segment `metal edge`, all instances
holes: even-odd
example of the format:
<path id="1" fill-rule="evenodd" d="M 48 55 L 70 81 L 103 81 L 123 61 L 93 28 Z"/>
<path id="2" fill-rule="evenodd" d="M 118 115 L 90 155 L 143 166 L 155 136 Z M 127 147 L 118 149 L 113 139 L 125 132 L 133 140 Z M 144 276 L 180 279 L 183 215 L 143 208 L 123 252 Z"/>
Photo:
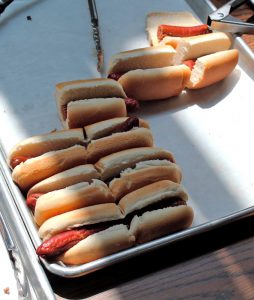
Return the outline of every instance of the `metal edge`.
<path id="1" fill-rule="evenodd" d="M 197 235 L 230 223 L 251 215 L 254 214 L 254 207 L 250 207 L 226 216 L 170 235 L 120 252 L 113 254 L 109 256 L 83 265 L 72 267 L 65 266 L 64 264 L 58 263 L 49 264 L 45 259 L 41 259 L 46 269 L 52 273 L 64 277 L 76 277 L 84 275 L 106 267 L 143 253 L 154 250 L 154 249 Z M 21 228 L 26 227 L 31 239 L 25 239 L 30 248 L 31 246 L 31 240 L 36 248 L 39 245 L 41 241 L 38 235 L 37 229 L 25 204 L 22 194 L 12 180 L 10 170 L 6 163 L 6 156 L 0 143 L 0 168 L 5 180 L 5 189 L 6 197 L 12 202 L 14 201 L 20 214 L 19 218 L 23 218 L 23 223 Z M 199 10 L 198 16 L 207 16 L 216 7 L 208 0 L 185 0 L 195 12 Z M 254 66 L 254 55 L 250 49 L 240 37 L 237 37 L 235 43 L 239 48 L 247 57 L 248 64 L 246 65 L 247 67 L 251 61 Z M 38 265 L 38 259 L 33 247 L 33 249 L 29 248 L 30 258 L 32 257 Z M 21 234 L 23 231 L 17 231 L 17 234 Z M 45 276 L 44 271 L 43 274 Z"/>
<path id="2" fill-rule="evenodd" d="M 21 260 L 23 265 L 26 272 L 26 275 L 30 283 L 37 300 L 38 299 L 46 299 L 50 300 L 56 299 L 43 269 L 39 262 L 38 258 L 35 255 L 34 248 L 29 236 L 24 226 L 23 220 L 21 218 L 20 214 L 19 214 L 11 196 L 7 183 L 1 169 L 0 171 L 0 179 L 1 191 L 3 195 L 3 199 L 1 199 L 0 204 L 1 210 L 4 214 L 5 220 L 9 227 L 9 229 L 16 245 L 19 250 Z"/>

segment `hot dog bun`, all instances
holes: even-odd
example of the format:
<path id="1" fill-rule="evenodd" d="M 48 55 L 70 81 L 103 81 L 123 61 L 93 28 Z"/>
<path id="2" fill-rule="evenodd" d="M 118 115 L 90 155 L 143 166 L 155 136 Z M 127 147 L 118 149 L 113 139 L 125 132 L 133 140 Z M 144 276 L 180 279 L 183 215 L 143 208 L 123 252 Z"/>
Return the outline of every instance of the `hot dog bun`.
<path id="1" fill-rule="evenodd" d="M 66 107 L 68 103 L 78 100 L 98 98 L 110 98 L 114 97 L 123 98 L 127 98 L 122 88 L 119 83 L 113 80 L 109 79 L 91 79 L 89 80 L 78 80 L 60 83 L 56 84 L 56 93 L 55 93 L 58 110 L 61 121 L 65 124 L 65 122 L 67 115 Z"/>
<path id="2" fill-rule="evenodd" d="M 158 68 L 142 70 L 138 70 L 130 71 L 121 76 L 118 81 L 122 86 L 127 95 L 132 98 L 143 101 L 154 100 L 166 99 L 170 97 L 178 95 L 181 93 L 190 77 L 190 70 L 187 66 L 183 65 L 177 66 L 171 66 L 162 68 Z"/>
<path id="3" fill-rule="evenodd" d="M 215 83 L 223 79 L 231 73 L 234 69 L 237 64 L 239 55 L 236 49 L 229 50 L 223 51 L 208 55 L 198 58 L 191 73 L 191 76 L 189 81 L 186 86 L 190 89 L 197 89 L 205 87 Z"/>
<path id="4" fill-rule="evenodd" d="M 146 24 L 146 31 L 147 29 L 149 43 L 153 46 L 157 46 L 159 43 L 157 36 L 157 32 L 158 26 L 164 24 L 168 25 L 183 26 L 193 26 L 201 24 L 201 22 L 194 17 L 191 13 L 187 12 L 154 12 L 147 15 Z M 169 40 L 167 44 L 172 46 L 175 47 L 176 43 L 181 39 L 177 37 L 170 37 L 171 42 Z"/>
<path id="5" fill-rule="evenodd" d="M 92 140 L 87 147 L 87 159 L 89 163 L 94 163 L 104 156 L 127 149 L 135 148 L 140 147 L 153 147 L 153 139 L 152 134 L 150 130 L 146 128 L 134 128 L 128 131 L 117 133 L 111 135 L 97 140 Z"/>
<path id="6" fill-rule="evenodd" d="M 231 47 L 231 41 L 228 35 L 224 33 L 220 32 L 215 33 L 210 33 L 191 37 L 187 38 L 183 38 L 178 42 L 176 50 L 176 54 L 174 57 L 174 65 L 182 64 L 181 63 L 186 60 L 193 59 L 206 55 L 220 51 L 227 50 Z"/>
<path id="7" fill-rule="evenodd" d="M 175 54 L 175 50 L 170 46 L 159 46 L 155 48 L 151 47 L 137 49 L 121 52 L 112 56 L 109 63 L 109 67 L 107 72 L 108 74 L 117 73 L 125 73 L 131 70 L 139 69 L 143 69 L 158 68 L 173 65 L 173 57 Z"/>
<path id="8" fill-rule="evenodd" d="M 93 178 L 94 179 L 99 179 L 100 175 L 98 171 L 96 170 L 92 164 L 84 164 L 86 165 L 81 165 L 67 170 L 59 173 L 48 178 L 38 183 L 31 188 L 28 192 L 28 196 L 32 194 L 39 193 L 43 193 L 43 194 L 56 190 L 62 189 L 68 186 L 74 185 L 74 184 L 82 182 L 91 182 Z"/>
<path id="9" fill-rule="evenodd" d="M 69 102 L 67 106 L 67 110 L 66 127 L 69 128 L 76 128 L 81 127 L 101 121 L 117 117 L 123 117 L 127 116 L 126 106 L 123 98 L 111 98 L 96 98 L 85 100 L 80 100 Z"/>
<path id="10" fill-rule="evenodd" d="M 137 163 L 134 169 L 129 168 L 121 172 L 120 178 L 115 178 L 109 183 L 109 187 L 112 192 L 114 196 L 117 200 L 121 198 L 127 194 L 142 187 L 155 182 L 163 180 L 169 180 L 178 183 L 180 183 L 182 176 L 180 168 L 175 164 L 167 160 L 150 160 Z"/>
<path id="11" fill-rule="evenodd" d="M 174 158 L 172 153 L 163 149 L 155 147 L 143 147 L 139 148 L 135 148 L 121 151 L 104 157 L 99 160 L 95 165 L 96 169 L 98 169 L 101 175 L 102 180 L 106 180 L 113 177 L 119 175 L 121 171 L 127 168 L 131 168 L 135 166 L 138 162 L 155 159 L 166 159 L 172 162 L 175 162 Z"/>
<path id="12" fill-rule="evenodd" d="M 28 138 L 19 143 L 14 146 L 9 155 L 8 160 L 9 165 L 13 158 L 20 156 L 24 156 L 29 158 L 32 157 L 36 157 L 41 155 L 47 152 L 52 151 L 63 149 L 79 144 L 82 145 L 85 143 L 83 131 L 80 127 L 79 129 L 65 130 L 57 131 Z"/>
<path id="13" fill-rule="evenodd" d="M 78 145 L 71 147 L 66 149 L 54 151 L 49 152 L 34 158 L 29 159 L 15 167 L 12 174 L 13 181 L 16 182 L 20 189 L 26 191 L 34 185 L 39 182 L 53 175 L 71 168 L 75 166 L 85 164 L 87 160 L 87 153 L 85 147 Z"/>
<path id="14" fill-rule="evenodd" d="M 129 231 L 126 225 L 121 224 L 110 227 L 107 229 L 91 235 L 81 241 L 77 244 L 66 251 L 63 255 L 59 257 L 59 260 L 66 264 L 71 265 L 77 265 L 87 263 L 94 260 L 104 257 L 111 254 L 133 246 L 135 242 L 135 238 Z"/>
<path id="15" fill-rule="evenodd" d="M 150 205 L 161 201 L 165 199 L 174 198 L 178 198 L 186 202 L 188 200 L 188 196 L 186 192 L 182 186 L 178 184 L 168 180 L 163 180 L 145 186 L 130 193 L 126 195 L 120 200 L 118 205 L 125 216 L 133 212 L 141 209 Z"/>
<path id="16" fill-rule="evenodd" d="M 94 180 L 91 184 L 84 182 L 73 185 L 60 190 L 50 192 L 43 195 L 39 197 L 36 203 L 35 209 L 34 216 L 36 222 L 39 226 L 48 219 L 54 216 L 59 215 L 66 212 L 85 207 L 98 204 L 105 203 L 116 202 L 111 192 L 105 183 L 99 180 Z"/>
<path id="17" fill-rule="evenodd" d="M 121 117 L 117 118 L 114 118 L 94 123 L 95 124 L 88 125 L 84 127 L 85 134 L 88 141 L 97 139 L 110 135 L 112 131 L 113 131 L 115 127 L 124 122 L 129 118 L 127 117 Z M 144 119 L 139 118 L 139 127 L 147 128 L 149 129 L 150 127 L 147 121 L 143 120 Z"/>
<path id="18" fill-rule="evenodd" d="M 43 240 L 48 239 L 53 236 L 61 232 L 86 225 L 96 224 L 101 223 L 108 222 L 116 220 L 120 220 L 124 218 L 124 217 L 118 206 L 114 203 L 103 203 L 105 204 L 100 204 L 82 208 L 64 213 L 51 218 L 44 222 L 39 229 L 39 235 Z"/>

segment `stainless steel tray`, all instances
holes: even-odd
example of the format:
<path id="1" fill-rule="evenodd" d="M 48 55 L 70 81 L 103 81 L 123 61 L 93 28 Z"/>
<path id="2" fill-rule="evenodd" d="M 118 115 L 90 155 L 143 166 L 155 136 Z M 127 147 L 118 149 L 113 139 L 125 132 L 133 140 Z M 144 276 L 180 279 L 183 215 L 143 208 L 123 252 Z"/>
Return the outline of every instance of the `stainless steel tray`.
<path id="1" fill-rule="evenodd" d="M 249 215 L 254 212 L 253 204 L 254 184 L 251 172 L 254 164 L 252 157 L 254 149 L 248 138 L 252 136 L 253 128 L 251 111 L 254 111 L 254 105 L 248 97 L 252 93 L 253 81 L 253 54 L 240 38 L 235 38 L 235 47 L 240 50 L 241 56 L 239 66 L 225 81 L 202 90 L 185 92 L 179 97 L 162 102 L 143 104 L 140 115 L 149 121 L 155 138 L 156 145 L 169 149 L 175 154 L 178 164 L 182 167 L 184 176 L 183 183 L 190 195 L 190 204 L 195 210 L 195 220 L 192 228 L 112 255 L 90 263 L 74 267 L 68 267 L 60 263 L 49 263 L 42 259 L 44 266 L 52 273 L 66 277 L 74 277 L 86 274 L 139 254 L 209 230 Z M 0 87 L 0 128 L 1 148 L 0 163 L 1 173 L 5 181 L 5 187 L 8 191 L 5 198 L 5 209 L 10 211 L 9 219 L 10 225 L 15 216 L 9 207 L 11 203 L 15 203 L 35 248 L 41 243 L 36 227 L 22 195 L 11 179 L 10 171 L 5 160 L 5 155 L 15 143 L 26 137 L 61 127 L 57 114 L 53 95 L 55 83 L 72 79 L 99 77 L 96 68 L 96 57 L 92 40 L 88 9 L 82 1 L 54 0 L 56 1 L 31 1 L 30 5 L 21 1 L 10 7 L 1 20 L 2 40 L 6 46 L 4 50 L 0 47 L 0 55 L 6 57 L 7 62 L 2 64 L 2 87 Z M 129 49 L 147 46 L 145 30 L 145 17 L 148 12 L 170 10 L 181 11 L 192 10 L 185 0 L 173 1 L 163 0 L 159 2 L 150 0 L 130 1 L 112 0 L 108 1 L 97 1 L 97 7 L 100 19 L 102 42 L 105 52 L 105 62 L 114 53 Z M 196 7 L 201 17 L 206 15 L 210 12 L 209 1 L 187 1 Z M 31 243 L 24 230 L 18 234 L 24 237 L 24 243 Z M 32 17 L 32 22 L 26 19 L 27 14 Z M 36 254 L 32 251 L 31 255 L 36 259 Z"/>

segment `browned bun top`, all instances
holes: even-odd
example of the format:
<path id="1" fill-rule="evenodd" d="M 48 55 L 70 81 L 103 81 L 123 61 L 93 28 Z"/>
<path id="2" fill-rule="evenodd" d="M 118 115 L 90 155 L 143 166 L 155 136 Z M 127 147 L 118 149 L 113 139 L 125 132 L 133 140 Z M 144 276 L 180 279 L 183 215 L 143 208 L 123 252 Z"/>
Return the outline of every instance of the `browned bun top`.
<path id="1" fill-rule="evenodd" d="M 74 101 L 86 99 L 115 97 L 126 98 L 126 96 L 121 86 L 118 82 L 111 79 L 91 79 L 89 80 L 78 80 L 66 82 L 58 83 L 56 86 L 56 99 L 59 112 L 61 119 L 64 120 L 66 119 L 66 114 L 65 107 L 69 102 Z"/>
<path id="2" fill-rule="evenodd" d="M 38 198 L 35 208 L 34 217 L 37 224 L 40 225 L 48 219 L 52 217 L 66 212 L 84 207 L 95 205 L 97 204 L 115 202 L 115 200 L 111 192 L 105 183 L 99 180 L 95 179 L 90 184 L 86 182 L 78 183 L 60 190 L 50 192 L 43 195 Z"/>
<path id="3" fill-rule="evenodd" d="M 125 196 L 120 200 L 119 205 L 125 216 L 130 213 L 134 211 L 139 210 L 145 207 L 163 200 L 170 198 L 178 198 L 187 201 L 188 197 L 186 192 L 181 185 L 168 180 L 161 180 L 163 181 L 156 182 L 143 187 L 130 193 Z"/>
<path id="4" fill-rule="evenodd" d="M 134 167 L 136 163 L 147 160 L 156 159 L 166 159 L 172 162 L 175 162 L 174 155 L 170 152 L 161 148 L 153 147 L 142 147 L 138 148 L 135 148 L 121 151 L 104 157 L 99 160 L 94 166 L 100 171 L 102 180 L 106 180 L 120 174 L 121 171 L 129 167 Z"/>
<path id="5" fill-rule="evenodd" d="M 54 175 L 38 183 L 31 188 L 28 192 L 28 196 L 35 193 L 47 193 L 56 190 L 62 189 L 68 186 L 70 186 L 80 182 L 91 182 L 92 179 L 99 179 L 100 175 L 98 171 L 96 170 L 92 164 L 86 164 L 84 165 L 77 166 L 75 167 L 67 170 Z"/>
<path id="6" fill-rule="evenodd" d="M 45 240 L 61 232 L 86 225 L 96 224 L 116 220 L 123 219 L 123 216 L 118 206 L 114 203 L 104 203 L 83 208 L 64 213 L 51 218 L 44 222 L 39 229 L 39 236 Z"/>
<path id="7" fill-rule="evenodd" d="M 87 153 L 85 147 L 78 145 L 71 147 L 66 149 L 54 151 L 49 152 L 37 157 L 29 159 L 15 167 L 12 174 L 13 179 L 18 185 L 22 190 L 27 190 L 37 183 L 51 176 L 68 169 L 78 165 L 85 164 L 87 160 Z"/>
<path id="8" fill-rule="evenodd" d="M 110 135 L 116 126 L 118 126 L 126 121 L 129 117 L 116 117 L 118 118 L 113 118 L 98 122 L 85 126 L 84 128 L 87 140 L 93 140 L 97 139 Z M 140 118 L 139 119 L 139 127 L 149 128 L 149 126 L 148 122 Z"/>
<path id="9" fill-rule="evenodd" d="M 36 157 L 43 154 L 47 152 L 64 149 L 72 146 L 80 144 L 81 145 L 85 143 L 84 136 L 82 128 L 77 129 L 56 131 L 36 136 L 30 137 L 15 145 L 11 151 L 9 155 L 8 161 L 10 165 L 12 159 L 19 156 L 24 156 L 29 158 Z"/>
<path id="10" fill-rule="evenodd" d="M 124 73 L 130 71 L 130 70 L 141 69 L 158 68 L 173 65 L 173 57 L 175 54 L 175 50 L 170 46 L 166 46 L 162 46 L 141 48 L 122 52 L 116 54 L 112 56 L 109 63 L 108 74 L 115 73 Z"/>

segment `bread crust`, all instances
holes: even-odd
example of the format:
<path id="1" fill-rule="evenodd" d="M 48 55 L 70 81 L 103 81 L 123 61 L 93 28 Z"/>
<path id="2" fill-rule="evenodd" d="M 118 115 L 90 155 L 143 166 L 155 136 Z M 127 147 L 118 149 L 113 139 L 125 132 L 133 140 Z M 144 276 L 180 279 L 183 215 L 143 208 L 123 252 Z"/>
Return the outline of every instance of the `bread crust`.
<path id="1" fill-rule="evenodd" d="M 95 168 L 99 171 L 101 175 L 101 179 L 104 181 L 117 175 L 124 169 L 134 167 L 138 162 L 147 160 L 156 159 L 166 159 L 172 162 L 175 162 L 175 160 L 172 153 L 168 151 L 161 148 L 155 147 L 139 147 L 141 148 L 136 148 L 125 150 L 106 156 L 102 158 L 95 164 Z"/>
<path id="2" fill-rule="evenodd" d="M 48 219 L 54 216 L 70 211 L 84 207 L 95 205 L 103 203 L 111 203 L 116 202 L 111 192 L 105 183 L 99 180 L 94 180 L 91 184 L 85 182 L 76 184 L 60 190 L 50 192 L 45 194 L 38 198 L 35 208 L 34 217 L 35 221 L 39 226 Z"/>
<path id="3" fill-rule="evenodd" d="M 64 122 L 66 118 L 64 106 L 66 106 L 69 102 L 83 99 L 102 98 L 114 97 L 127 98 L 121 86 L 118 82 L 110 79 L 90 79 L 88 80 L 76 80 L 67 82 L 63 82 L 56 84 L 56 93 L 55 93 L 58 110 L 60 118 Z"/>
<path id="4" fill-rule="evenodd" d="M 177 44 L 176 53 L 174 57 L 174 64 L 176 65 L 181 64 L 184 60 L 194 59 L 202 56 L 229 49 L 231 45 L 231 41 L 229 37 L 226 33 L 219 32 L 210 33 L 191 37 L 181 39 Z"/>
<path id="5" fill-rule="evenodd" d="M 226 77 L 233 71 L 237 64 L 239 55 L 238 50 L 234 49 L 223 51 L 208 55 L 198 58 L 194 67 L 191 74 L 190 80 L 186 86 L 190 89 L 197 89 L 205 87 L 213 84 L 219 81 L 224 79 Z"/>
<path id="6" fill-rule="evenodd" d="M 11 160 L 19 156 L 32 157 L 36 157 L 41 155 L 47 152 L 59 150 L 67 148 L 76 145 L 84 145 L 85 142 L 82 127 L 77 129 L 56 131 L 36 136 L 30 137 L 20 142 L 13 147 L 9 155 L 8 160 L 9 167 Z"/>
<path id="7" fill-rule="evenodd" d="M 147 15 L 146 22 L 146 30 L 148 34 L 148 38 L 150 45 L 157 46 L 159 43 L 157 36 L 157 30 L 159 25 L 163 25 L 163 24 L 167 25 L 182 26 L 192 26 L 199 25 L 202 23 L 194 17 L 191 13 L 187 12 L 167 12 L 163 11 L 165 12 L 153 12 Z M 173 43 L 170 45 L 174 45 L 174 41 Z"/>
<path id="8" fill-rule="evenodd" d="M 39 236 L 44 240 L 49 238 L 61 232 L 86 225 L 88 225 L 123 219 L 123 215 L 121 212 L 119 207 L 114 203 L 105 203 L 103 204 L 99 204 L 70 211 L 53 217 L 44 222 L 39 229 Z"/>
<path id="9" fill-rule="evenodd" d="M 93 178 L 94 179 L 100 179 L 100 175 L 98 171 L 96 170 L 92 164 L 84 164 L 86 165 L 81 165 L 67 170 L 54 175 L 48 178 L 47 178 L 33 186 L 28 192 L 28 196 L 35 193 L 42 193 L 44 194 L 55 190 L 59 190 L 77 183 L 84 182 L 91 182 Z"/>
<path id="10" fill-rule="evenodd" d="M 130 227 L 130 233 L 134 235 L 136 240 L 136 243 L 139 244 L 147 242 L 174 232 L 188 228 L 192 224 L 194 216 L 193 210 L 190 206 L 181 205 L 180 206 L 172 207 L 150 211 L 145 212 L 142 216 L 136 216 L 132 219 Z"/>
<path id="11" fill-rule="evenodd" d="M 163 180 L 169 180 L 178 183 L 180 183 L 182 176 L 181 170 L 177 165 L 173 163 L 169 163 L 168 165 L 159 165 L 151 166 L 141 169 L 136 170 L 134 169 L 127 173 L 122 173 L 120 178 L 113 179 L 109 184 L 109 187 L 116 200 L 118 200 L 127 194 L 140 188 L 155 182 Z"/>
<path id="12" fill-rule="evenodd" d="M 77 145 L 66 149 L 54 151 L 49 152 L 37 157 L 29 159 L 23 163 L 19 164 L 13 171 L 12 176 L 13 181 L 17 183 L 21 190 L 26 191 L 34 185 L 39 182 L 49 177 L 58 173 L 66 170 L 75 166 L 85 164 L 87 160 L 87 152 L 84 146 Z"/>
<path id="13" fill-rule="evenodd" d="M 67 110 L 67 115 L 66 124 L 67 128 L 77 128 L 92 124 L 101 121 L 117 117 L 127 117 L 127 112 L 125 103 L 122 98 L 93 98 L 95 99 L 84 100 L 80 100 L 68 103 Z"/>
<path id="14" fill-rule="evenodd" d="M 123 73 L 127 72 L 131 70 L 140 69 L 144 69 L 157 68 L 169 66 L 173 64 L 173 57 L 176 53 L 172 46 L 166 46 L 162 45 L 164 46 L 142 48 L 138 49 L 131 50 L 118 53 L 112 56 L 109 63 L 108 74 L 117 73 Z"/>
<path id="15" fill-rule="evenodd" d="M 77 244 L 64 253 L 59 259 L 59 260 L 68 265 L 77 265 L 87 263 L 114 253 L 130 247 L 134 245 L 135 241 L 135 236 L 131 235 L 126 225 L 120 224 L 109 228 L 100 232 L 93 234 L 81 241 Z"/>
<path id="16" fill-rule="evenodd" d="M 153 138 L 152 134 L 150 130 L 145 128 L 136 128 L 126 132 L 117 133 L 97 140 L 91 141 L 87 148 L 87 159 L 89 163 L 94 163 L 104 156 L 117 152 L 127 149 L 135 148 L 140 147 L 153 147 Z"/>
<path id="17" fill-rule="evenodd" d="M 106 120 L 94 123 L 90 125 L 85 126 L 84 129 L 86 136 L 86 137 L 88 141 L 98 139 L 108 135 L 111 134 L 112 130 L 118 125 L 123 123 L 124 122 L 129 118 L 127 117 L 119 117 L 117 118 L 113 118 Z M 143 119 L 139 118 L 139 127 L 147 128 L 149 129 L 150 127 L 148 122 Z"/>
<path id="18" fill-rule="evenodd" d="M 169 198 L 174 198 L 176 197 L 186 201 L 188 200 L 188 196 L 186 192 L 182 186 L 178 184 L 168 180 L 163 180 L 145 186 L 130 193 L 126 195 L 120 200 L 118 205 L 125 216 L 132 212 L 143 208 L 147 206 Z"/>
<path id="19" fill-rule="evenodd" d="M 129 71 L 119 78 L 118 82 L 119 81 L 128 97 L 143 101 L 158 100 L 167 99 L 171 97 L 179 95 L 185 87 L 185 84 L 189 79 L 191 73 L 189 68 L 183 64 L 178 66 L 171 66 L 167 67 L 150 69 Z"/>

